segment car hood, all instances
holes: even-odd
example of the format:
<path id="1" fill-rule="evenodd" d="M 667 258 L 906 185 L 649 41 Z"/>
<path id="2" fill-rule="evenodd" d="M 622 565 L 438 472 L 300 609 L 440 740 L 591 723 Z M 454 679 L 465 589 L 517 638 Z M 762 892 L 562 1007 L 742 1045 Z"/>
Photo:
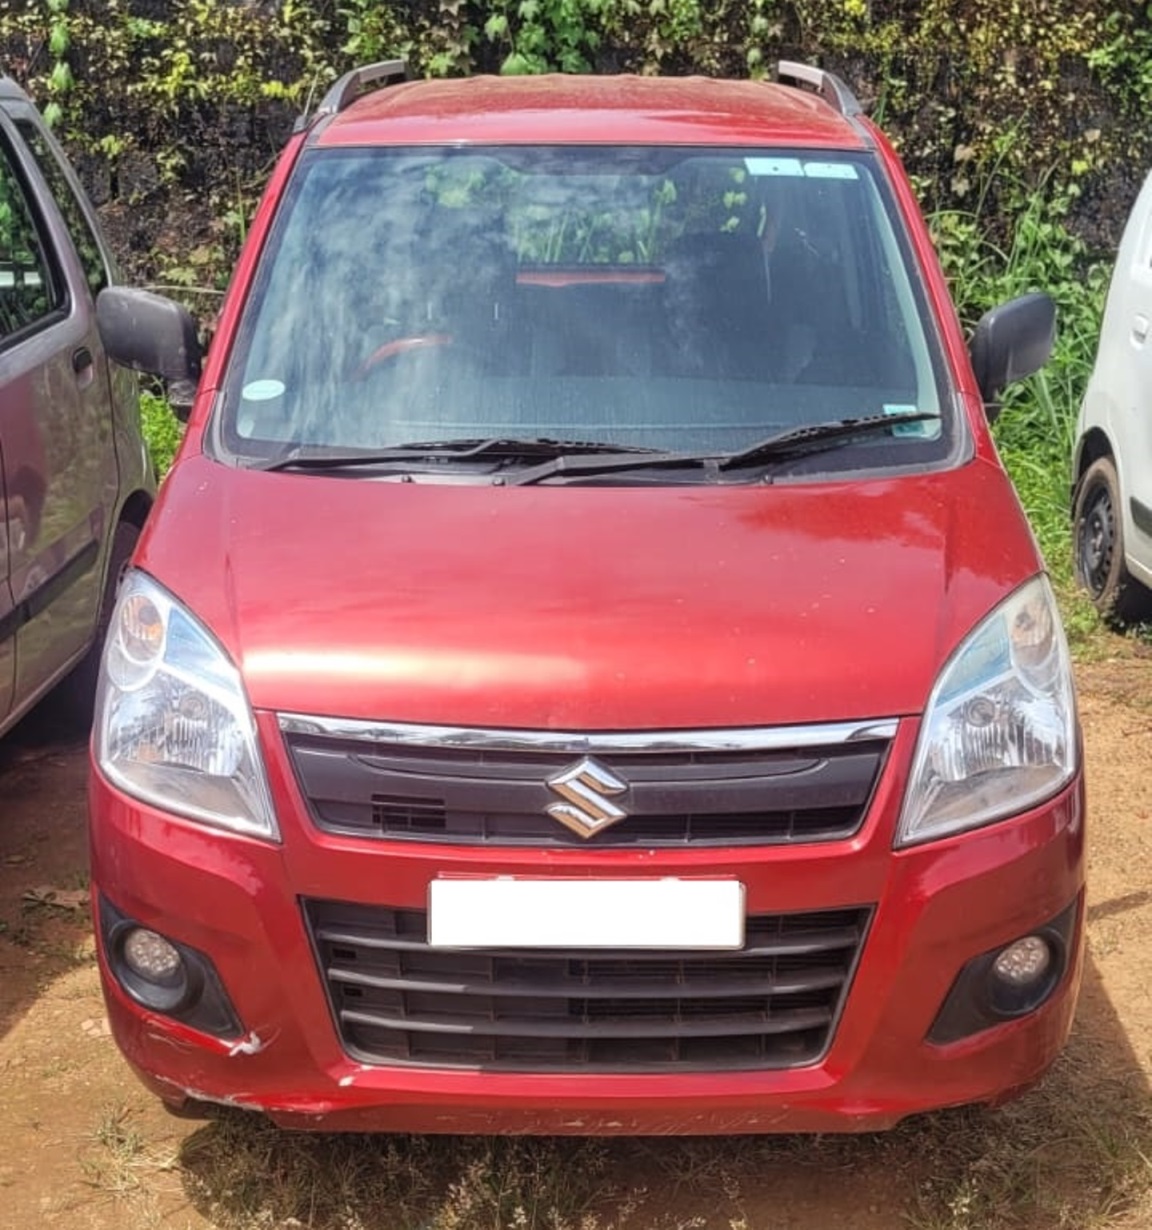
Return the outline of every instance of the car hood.
<path id="1" fill-rule="evenodd" d="M 366 719 L 557 730 L 658 729 L 763 725 L 899 716 L 922 711 L 939 669 L 960 640 L 989 609 L 1041 565 L 1008 480 L 992 462 L 979 459 L 948 472 L 860 481 L 717 487 L 503 487 L 243 471 L 192 456 L 169 474 L 138 561 L 202 620 L 241 668 L 251 701 L 259 709 Z"/>

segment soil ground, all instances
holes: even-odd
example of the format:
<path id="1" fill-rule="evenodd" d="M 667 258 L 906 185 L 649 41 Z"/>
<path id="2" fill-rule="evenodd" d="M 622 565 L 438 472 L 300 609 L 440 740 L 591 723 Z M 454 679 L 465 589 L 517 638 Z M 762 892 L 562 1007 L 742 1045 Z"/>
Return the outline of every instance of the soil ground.
<path id="1" fill-rule="evenodd" d="M 1089 952 L 1078 1018 L 1068 1050 L 1039 1088 L 999 1111 L 969 1110 L 922 1117 L 881 1136 L 594 1141 L 321 1137 L 284 1134 L 248 1116 L 226 1114 L 206 1123 L 172 1119 L 136 1084 L 107 1035 L 85 902 L 84 738 L 61 736 L 48 715 L 35 715 L 0 743 L 0 1080 L 0 1225 L 9 1230 L 58 1226 L 76 1230 L 311 1228 L 315 1230 L 501 1230 L 505 1227 L 586 1230 L 958 1230 L 1152 1228 L 1152 982 L 1147 969 L 1152 940 L 1152 653 L 1138 642 L 1111 636 L 1078 672 L 1090 795 Z"/>

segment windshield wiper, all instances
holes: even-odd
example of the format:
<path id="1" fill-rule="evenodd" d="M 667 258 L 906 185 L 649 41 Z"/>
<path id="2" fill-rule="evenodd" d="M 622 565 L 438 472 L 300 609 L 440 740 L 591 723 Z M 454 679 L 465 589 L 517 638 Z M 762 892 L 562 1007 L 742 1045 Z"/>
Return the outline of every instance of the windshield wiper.
<path id="1" fill-rule="evenodd" d="M 814 452 L 846 443 L 859 436 L 876 433 L 882 429 L 913 423 L 939 419 L 939 414 L 931 412 L 912 411 L 895 414 L 881 414 L 815 423 L 788 429 L 765 438 L 717 460 L 717 468 L 722 471 L 780 458 Z"/>
<path id="2" fill-rule="evenodd" d="M 538 465 L 502 478 L 509 485 L 533 485 L 558 475 L 581 477 L 663 467 L 698 466 L 715 459 L 712 454 L 684 453 L 653 450 L 640 450 L 629 452 L 615 448 L 603 455 L 573 455 L 567 452 Z"/>
<path id="3" fill-rule="evenodd" d="M 837 447 L 857 437 L 906 424 L 940 419 L 937 413 L 915 411 L 897 414 L 884 414 L 821 422 L 787 429 L 760 440 L 740 450 L 728 454 L 654 451 L 640 456 L 623 454 L 617 449 L 604 456 L 560 456 L 507 478 L 508 485 L 528 485 L 541 482 L 558 475 L 582 477 L 664 467 L 700 466 L 716 471 L 724 471 Z"/>
<path id="4" fill-rule="evenodd" d="M 636 455 L 649 455 L 653 449 L 600 442 L 556 440 L 543 438 L 523 439 L 493 437 L 439 440 L 407 443 L 376 450 L 344 450 L 323 446 L 296 446 L 268 461 L 259 463 L 252 468 L 268 471 L 293 469 L 312 470 L 335 470 L 415 460 L 444 461 L 465 461 L 478 458 L 549 459 L 571 454 L 582 455 L 602 453 Z"/>
<path id="5" fill-rule="evenodd" d="M 603 442 L 539 438 L 524 439 L 500 437 L 452 439 L 407 443 L 378 450 L 345 451 L 325 446 L 298 446 L 253 468 L 269 471 L 292 469 L 311 470 L 336 470 L 408 461 L 453 462 L 485 458 L 521 461 L 539 459 L 542 463 L 502 478 L 511 485 L 531 485 L 559 475 L 578 477 L 665 467 L 705 466 L 720 472 L 839 446 L 854 438 L 910 423 L 940 419 L 936 413 L 916 411 L 828 421 L 785 429 L 735 452 L 725 454 L 663 451 L 645 447 Z"/>

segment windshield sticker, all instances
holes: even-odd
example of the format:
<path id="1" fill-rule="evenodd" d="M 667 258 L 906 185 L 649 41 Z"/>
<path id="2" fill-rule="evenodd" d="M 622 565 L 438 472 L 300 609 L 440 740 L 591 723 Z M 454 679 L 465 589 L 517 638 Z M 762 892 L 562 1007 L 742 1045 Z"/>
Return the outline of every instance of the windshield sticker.
<path id="1" fill-rule="evenodd" d="M 919 438 L 938 439 L 941 429 L 939 419 L 935 421 L 925 421 L 895 425 L 891 428 L 893 436 L 910 436 Z M 882 411 L 887 415 L 897 416 L 918 413 L 918 407 L 910 404 L 885 404 Z"/>
<path id="2" fill-rule="evenodd" d="M 859 178 L 857 168 L 851 162 L 827 161 L 803 161 L 797 158 L 781 157 L 745 157 L 744 162 L 748 173 L 755 177 L 781 177 L 854 180 Z"/>
<path id="3" fill-rule="evenodd" d="M 803 177 L 804 169 L 801 160 L 796 158 L 766 157 L 746 157 L 744 161 L 748 173 L 753 176 L 776 176 Z"/>
<path id="4" fill-rule="evenodd" d="M 255 401 L 263 401 L 275 399 L 283 394 L 285 390 L 284 382 L 274 379 L 260 379 L 248 383 L 243 388 L 242 393 L 244 400 Z"/>
<path id="5" fill-rule="evenodd" d="M 809 178 L 855 180 L 859 177 L 856 167 L 851 162 L 806 162 L 804 166 L 804 173 Z"/>

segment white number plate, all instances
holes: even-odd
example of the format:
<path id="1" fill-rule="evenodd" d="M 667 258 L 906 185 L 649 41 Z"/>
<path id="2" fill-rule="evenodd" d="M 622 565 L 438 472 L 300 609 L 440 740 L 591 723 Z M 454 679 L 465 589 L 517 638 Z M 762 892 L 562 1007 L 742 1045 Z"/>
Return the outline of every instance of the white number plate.
<path id="1" fill-rule="evenodd" d="M 644 879 L 640 880 L 484 879 L 441 878 L 430 882 L 428 943 L 433 947 L 472 948 L 619 948 L 728 950 L 741 948 L 744 938 L 744 884 L 733 880 Z"/>

